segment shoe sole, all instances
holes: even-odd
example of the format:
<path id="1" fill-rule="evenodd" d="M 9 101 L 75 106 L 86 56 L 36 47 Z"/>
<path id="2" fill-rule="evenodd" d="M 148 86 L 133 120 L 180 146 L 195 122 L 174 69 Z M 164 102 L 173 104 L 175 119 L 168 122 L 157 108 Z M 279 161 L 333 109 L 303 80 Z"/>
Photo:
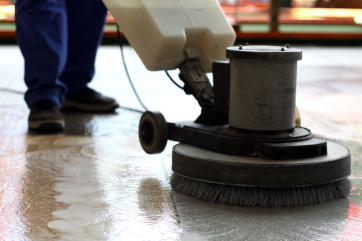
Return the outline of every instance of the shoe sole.
<path id="1" fill-rule="evenodd" d="M 65 126 L 65 124 L 63 120 L 51 120 L 47 121 L 28 121 L 29 129 L 33 131 L 42 132 L 59 132 L 64 130 Z"/>
<path id="2" fill-rule="evenodd" d="M 94 104 L 85 104 L 77 102 L 66 100 L 65 100 L 62 105 L 61 111 L 62 110 L 66 110 L 71 109 L 80 111 L 84 112 L 99 113 L 104 113 L 113 112 L 117 107 L 118 109 L 119 105 L 117 102 L 113 102 L 109 104 L 98 105 Z"/>

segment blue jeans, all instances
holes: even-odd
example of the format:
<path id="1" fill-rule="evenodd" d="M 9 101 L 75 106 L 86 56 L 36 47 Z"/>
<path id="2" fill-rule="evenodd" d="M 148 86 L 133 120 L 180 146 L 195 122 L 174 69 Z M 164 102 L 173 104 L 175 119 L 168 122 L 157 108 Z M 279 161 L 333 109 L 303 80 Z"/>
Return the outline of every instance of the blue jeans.
<path id="1" fill-rule="evenodd" d="M 73 94 L 85 88 L 94 76 L 94 65 L 97 49 L 101 41 L 107 10 L 101 0 L 17 0 L 15 7 L 16 37 L 25 61 L 25 72 L 24 77 L 28 90 L 25 95 L 25 100 L 30 108 L 36 102 L 42 100 L 52 100 L 60 107 L 66 96 Z"/>

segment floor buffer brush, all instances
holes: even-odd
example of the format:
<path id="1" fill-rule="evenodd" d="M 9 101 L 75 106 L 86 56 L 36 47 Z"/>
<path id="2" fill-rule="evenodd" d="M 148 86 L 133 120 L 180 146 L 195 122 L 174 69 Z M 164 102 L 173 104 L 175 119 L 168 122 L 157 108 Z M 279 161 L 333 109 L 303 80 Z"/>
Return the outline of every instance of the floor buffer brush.
<path id="1" fill-rule="evenodd" d="M 208 201 L 247 206 L 283 207 L 321 203 L 347 197 L 351 189 L 351 182 L 347 179 L 351 170 L 351 154 L 348 148 L 333 142 L 314 138 L 310 130 L 295 124 L 295 110 L 297 67 L 297 61 L 302 59 L 302 50 L 273 46 L 247 46 L 227 47 L 227 56 L 231 61 L 214 62 L 213 67 L 214 88 L 207 85 L 200 89 L 201 97 L 197 98 L 197 88 L 193 84 L 199 84 L 204 75 L 195 62 L 190 61 L 180 68 L 180 77 L 185 83 L 185 93 L 192 93 L 198 100 L 202 108 L 202 112 L 195 122 L 167 123 L 161 113 L 147 111 L 142 115 L 139 126 L 139 137 L 143 149 L 149 154 L 162 152 L 168 140 L 181 142 L 173 147 L 171 185 L 173 190 Z M 194 78 L 193 83 L 187 80 Z"/>

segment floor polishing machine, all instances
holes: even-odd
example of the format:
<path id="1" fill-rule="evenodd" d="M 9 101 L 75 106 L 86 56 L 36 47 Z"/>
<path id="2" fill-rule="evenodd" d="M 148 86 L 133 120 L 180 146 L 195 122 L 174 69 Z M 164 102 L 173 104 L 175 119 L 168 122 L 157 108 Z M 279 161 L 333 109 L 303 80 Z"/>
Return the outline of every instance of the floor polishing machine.
<path id="1" fill-rule="evenodd" d="M 128 0 L 103 0 L 145 65 L 150 70 L 166 70 L 178 68 L 185 93 L 193 95 L 201 107 L 201 114 L 195 121 L 176 123 L 168 123 L 160 112 L 147 111 L 142 115 L 139 126 L 139 138 L 144 151 L 150 154 L 163 152 L 168 140 L 181 142 L 173 147 L 171 185 L 174 190 L 205 200 L 223 203 L 252 206 L 282 207 L 320 203 L 349 196 L 351 184 L 347 178 L 351 171 L 351 154 L 348 148 L 333 142 L 314 138 L 312 132 L 298 123 L 299 115 L 295 108 L 296 96 L 297 62 L 302 59 L 302 51 L 288 46 L 263 46 L 247 45 L 233 46 L 235 34 L 216 0 Z M 212 87 L 206 73 L 212 69 L 214 85 Z"/>

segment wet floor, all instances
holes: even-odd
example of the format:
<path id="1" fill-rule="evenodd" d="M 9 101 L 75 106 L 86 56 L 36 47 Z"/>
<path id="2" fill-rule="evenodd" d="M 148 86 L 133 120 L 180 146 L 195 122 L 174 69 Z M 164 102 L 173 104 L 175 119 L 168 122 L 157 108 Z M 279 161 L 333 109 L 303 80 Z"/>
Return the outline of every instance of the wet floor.
<path id="1" fill-rule="evenodd" d="M 138 122 L 141 114 L 126 108 L 142 110 L 132 93 L 123 69 L 118 47 L 102 47 L 98 53 L 96 77 L 91 85 L 103 93 L 116 97 L 123 107 L 113 114 L 104 115 L 64 112 L 66 128 L 62 134 L 42 135 L 26 130 L 28 110 L 21 95 L 0 91 L 0 240 L 362 240 L 362 63 L 360 59 L 362 48 L 343 48 L 303 47 L 303 60 L 299 62 L 297 103 L 302 117 L 302 125 L 311 129 L 318 137 L 332 140 L 349 147 L 352 153 L 352 174 L 350 178 L 353 183 L 352 194 L 349 199 L 342 199 L 324 204 L 281 209 L 253 208 L 216 204 L 195 199 L 172 191 L 168 182 L 171 173 L 171 151 L 174 144 L 170 142 L 161 155 L 146 155 L 138 143 Z M 125 54 L 132 78 L 141 98 L 150 109 L 159 109 L 169 121 L 193 120 L 199 112 L 196 101 L 172 85 L 163 72 L 147 72 L 132 48 L 125 48 Z M 1 46 L 0 51 L 0 87 L 22 91 L 26 89 L 22 79 L 23 62 L 18 47 Z M 171 75 L 177 78 L 177 72 L 172 70 Z"/>

